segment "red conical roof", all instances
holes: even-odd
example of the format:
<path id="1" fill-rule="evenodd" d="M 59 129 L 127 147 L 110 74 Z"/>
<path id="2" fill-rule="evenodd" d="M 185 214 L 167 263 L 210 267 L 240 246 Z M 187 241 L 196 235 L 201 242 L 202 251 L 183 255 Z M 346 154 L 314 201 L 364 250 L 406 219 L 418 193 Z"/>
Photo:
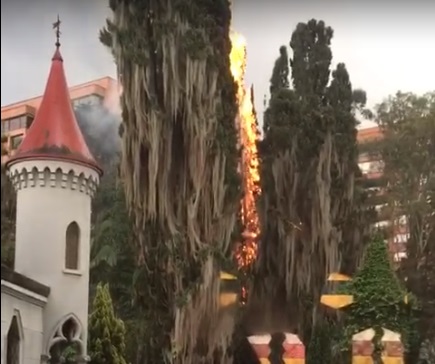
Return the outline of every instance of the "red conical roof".
<path id="1" fill-rule="evenodd" d="M 58 160 L 76 163 L 88 166 L 96 170 L 101 174 L 102 170 L 97 164 L 88 147 L 77 123 L 71 103 L 63 65 L 63 59 L 58 47 L 56 47 L 48 79 L 43 97 L 41 103 L 34 120 L 27 132 L 25 137 L 14 156 L 6 163 L 9 165 L 14 164 L 19 161 L 28 160 Z"/>

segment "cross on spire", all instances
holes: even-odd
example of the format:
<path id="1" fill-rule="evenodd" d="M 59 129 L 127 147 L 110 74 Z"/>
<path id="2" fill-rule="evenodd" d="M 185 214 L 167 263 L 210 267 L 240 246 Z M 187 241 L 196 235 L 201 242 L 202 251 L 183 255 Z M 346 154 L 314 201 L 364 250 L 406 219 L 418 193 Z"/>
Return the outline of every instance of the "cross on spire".
<path id="1" fill-rule="evenodd" d="M 60 44 L 59 39 L 60 32 L 59 29 L 60 21 L 58 17 L 56 22 L 52 24 L 53 28 L 56 32 L 56 47 L 52 59 L 50 71 L 43 97 L 31 127 L 29 128 L 23 141 L 20 145 L 13 157 L 8 160 L 8 166 L 23 160 L 65 161 L 89 167 L 101 175 L 101 169 L 96 162 L 89 149 L 78 125 L 72 107 L 63 65 L 63 59 L 59 48 Z"/>
<path id="2" fill-rule="evenodd" d="M 53 29 L 55 29 L 56 41 L 55 45 L 58 49 L 60 46 L 60 34 L 61 36 L 60 28 L 61 22 L 58 14 L 56 22 L 53 23 Z"/>

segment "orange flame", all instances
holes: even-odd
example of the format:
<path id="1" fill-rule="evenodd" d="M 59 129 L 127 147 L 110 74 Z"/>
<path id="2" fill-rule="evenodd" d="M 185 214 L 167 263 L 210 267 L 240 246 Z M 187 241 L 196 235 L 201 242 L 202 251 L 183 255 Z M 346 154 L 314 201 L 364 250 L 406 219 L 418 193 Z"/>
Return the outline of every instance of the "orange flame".
<path id="1" fill-rule="evenodd" d="M 240 269 L 245 269 L 251 265 L 255 260 L 257 255 L 257 239 L 260 233 L 259 220 L 256 205 L 256 200 L 261 191 L 259 185 L 259 164 L 257 148 L 258 133 L 257 126 L 257 122 L 251 95 L 245 87 L 244 79 L 246 68 L 246 42 L 243 36 L 233 32 L 231 36 L 232 47 L 230 57 L 231 71 L 238 88 L 237 95 L 237 100 L 239 108 L 236 123 L 238 127 L 239 137 L 239 142 L 242 149 L 242 155 L 240 168 L 242 176 L 243 188 L 244 194 L 241 203 L 241 216 L 244 230 L 242 235 L 243 241 L 236 250 L 235 255 L 237 263 Z"/>

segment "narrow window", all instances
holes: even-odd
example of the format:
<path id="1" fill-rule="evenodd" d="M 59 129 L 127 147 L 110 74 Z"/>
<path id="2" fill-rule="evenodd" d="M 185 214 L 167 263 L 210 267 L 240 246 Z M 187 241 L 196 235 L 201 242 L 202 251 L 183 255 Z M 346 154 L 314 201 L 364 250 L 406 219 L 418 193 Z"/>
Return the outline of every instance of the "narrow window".
<path id="1" fill-rule="evenodd" d="M 13 316 L 7 335 L 7 357 L 6 364 L 19 364 L 20 360 L 20 337 L 18 324 L 17 317 Z"/>
<path id="2" fill-rule="evenodd" d="M 75 222 L 71 222 L 68 226 L 66 230 L 66 245 L 65 264 L 65 268 L 71 270 L 78 270 L 79 262 L 79 250 L 80 230 L 78 224 Z"/>
<path id="3" fill-rule="evenodd" d="M 11 146 L 12 150 L 17 150 L 20 145 L 23 139 L 23 134 L 19 134 L 11 137 Z"/>

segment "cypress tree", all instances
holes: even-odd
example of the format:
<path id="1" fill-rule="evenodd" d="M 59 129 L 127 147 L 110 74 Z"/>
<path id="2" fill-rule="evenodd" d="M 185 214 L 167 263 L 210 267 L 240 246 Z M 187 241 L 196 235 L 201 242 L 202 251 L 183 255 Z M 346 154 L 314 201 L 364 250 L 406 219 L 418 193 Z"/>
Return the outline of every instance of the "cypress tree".
<path id="1" fill-rule="evenodd" d="M 275 62 L 272 75 L 270 81 L 270 91 L 271 95 L 278 91 L 282 89 L 287 89 L 289 86 L 289 60 L 287 48 L 285 46 L 281 46 L 279 50 L 280 55 Z"/>
<path id="2" fill-rule="evenodd" d="M 235 122 L 236 110 L 235 85 L 229 68 L 230 40 L 229 36 L 231 15 L 229 0 L 193 0 L 136 1 L 114 0 L 109 2 L 113 16 L 101 34 L 101 41 L 110 48 L 115 58 L 123 88 L 121 100 L 122 114 L 122 148 L 120 169 L 128 209 L 133 220 L 136 245 L 137 267 L 134 277 L 137 304 L 141 306 L 147 325 L 149 337 L 145 342 L 146 363 L 208 363 L 225 361 L 233 329 L 233 320 L 220 324 L 220 311 L 216 304 L 219 292 L 219 273 L 222 261 L 229 260 L 233 245 L 233 231 L 236 223 L 240 197 L 240 180 L 237 168 L 239 160 Z"/>
<path id="3" fill-rule="evenodd" d="M 125 345 L 125 329 L 123 321 L 117 318 L 115 315 L 108 285 L 98 284 L 93 304 L 93 310 L 89 318 L 89 350 L 92 364 L 127 364 L 124 357 Z"/>
<path id="4" fill-rule="evenodd" d="M 358 204 L 362 198 L 355 182 L 359 172 L 357 161 L 356 128 L 358 123 L 355 117 L 356 110 L 364 105 L 365 92 L 353 90 L 345 64 L 338 64 L 335 70 L 331 71 L 333 30 L 324 23 L 313 19 L 306 23 L 299 23 L 292 35 L 290 45 L 293 54 L 290 63 L 292 88 L 286 78 L 289 67 L 285 47 L 281 47 L 271 78 L 271 97 L 264 116 L 264 138 L 260 144 L 262 197 L 260 202 L 262 234 L 256 276 L 254 280 L 254 301 L 270 303 L 266 308 L 272 317 L 273 324 L 299 331 L 307 343 L 313 321 L 317 318 L 321 292 L 329 273 L 343 269 L 349 272 L 354 270 L 362 252 L 360 248 L 368 227 L 364 212 Z"/>

